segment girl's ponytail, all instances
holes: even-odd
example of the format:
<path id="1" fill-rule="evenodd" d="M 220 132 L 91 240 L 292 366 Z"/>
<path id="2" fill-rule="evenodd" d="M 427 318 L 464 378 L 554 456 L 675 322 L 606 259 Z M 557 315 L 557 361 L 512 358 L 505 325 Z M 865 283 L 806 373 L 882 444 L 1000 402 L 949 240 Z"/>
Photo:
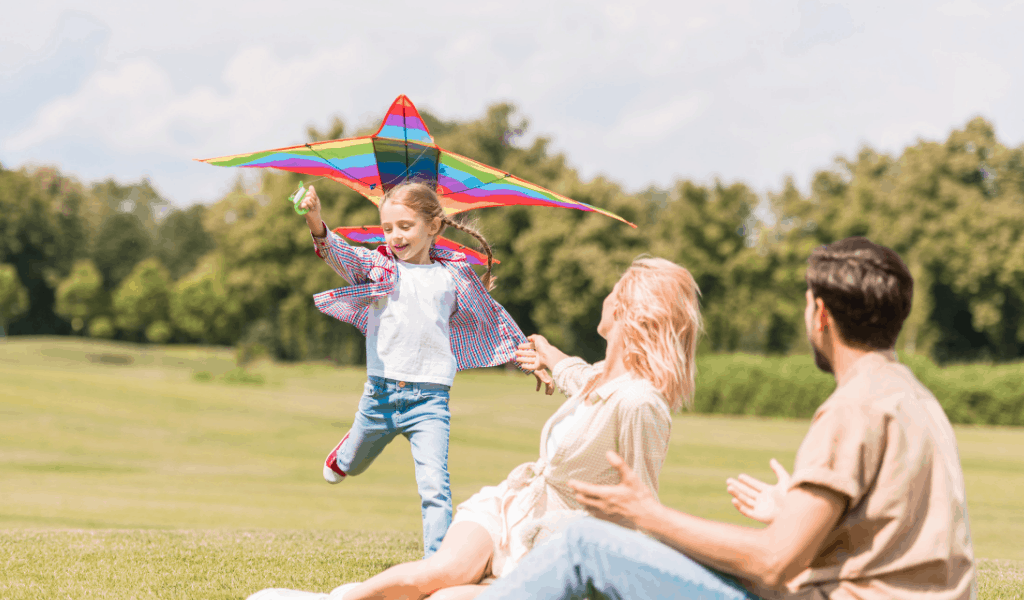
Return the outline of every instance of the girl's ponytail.
<path id="1" fill-rule="evenodd" d="M 489 291 L 494 290 L 496 278 L 492 275 L 493 255 L 491 247 L 481 233 L 474 227 L 465 223 L 459 223 L 445 215 L 441 217 L 444 225 L 449 226 L 464 232 L 475 238 L 480 244 L 487 257 L 487 269 L 482 278 L 482 282 L 485 288 Z"/>

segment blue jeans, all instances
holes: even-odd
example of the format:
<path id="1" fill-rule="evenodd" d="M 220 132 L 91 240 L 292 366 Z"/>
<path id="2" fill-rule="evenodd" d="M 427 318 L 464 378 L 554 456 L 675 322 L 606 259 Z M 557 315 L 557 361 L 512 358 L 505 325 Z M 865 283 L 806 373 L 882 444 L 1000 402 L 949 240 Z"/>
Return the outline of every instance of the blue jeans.
<path id="1" fill-rule="evenodd" d="M 400 433 L 410 441 L 421 505 L 425 557 L 432 555 L 439 547 L 452 519 L 452 499 L 447 465 L 450 427 L 449 386 L 432 383 L 405 382 L 370 376 L 366 384 L 353 425 L 337 453 L 337 467 L 348 475 L 358 475 L 366 470 L 389 443 Z"/>
<path id="2" fill-rule="evenodd" d="M 565 599 L 648 599 L 757 600 L 732 578 L 703 566 L 668 546 L 630 530 L 592 518 L 576 520 L 525 556 L 509 575 L 496 581 L 478 596 L 476 600 Z"/>

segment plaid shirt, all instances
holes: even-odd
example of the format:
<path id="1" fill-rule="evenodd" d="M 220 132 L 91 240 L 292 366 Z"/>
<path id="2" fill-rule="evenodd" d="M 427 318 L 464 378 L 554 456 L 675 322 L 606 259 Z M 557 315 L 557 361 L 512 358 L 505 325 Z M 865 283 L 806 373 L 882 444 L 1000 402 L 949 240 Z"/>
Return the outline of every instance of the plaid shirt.
<path id="1" fill-rule="evenodd" d="M 525 335 L 504 308 L 492 298 L 461 253 L 433 247 L 429 251 L 430 258 L 444 265 L 452 275 L 456 290 L 456 308 L 449 323 L 451 349 L 456 359 L 458 370 L 501 365 L 514 360 L 517 345 L 526 341 Z M 375 251 L 350 245 L 328 229 L 325 238 L 313 237 L 316 254 L 351 285 L 314 295 L 315 305 L 321 312 L 357 327 L 362 334 L 366 335 L 370 303 L 375 299 L 387 296 L 398 286 L 398 272 L 394 256 L 387 245 L 381 245 Z"/>

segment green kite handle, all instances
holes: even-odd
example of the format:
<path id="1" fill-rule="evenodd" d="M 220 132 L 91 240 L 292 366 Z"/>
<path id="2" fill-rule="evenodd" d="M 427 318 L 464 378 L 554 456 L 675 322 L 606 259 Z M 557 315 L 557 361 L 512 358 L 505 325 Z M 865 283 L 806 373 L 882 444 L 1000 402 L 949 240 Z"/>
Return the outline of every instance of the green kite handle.
<path id="1" fill-rule="evenodd" d="M 295 212 L 300 215 L 306 215 L 311 209 L 300 209 L 299 205 L 304 197 L 306 192 L 306 190 L 302 181 L 300 181 L 299 189 L 288 198 L 291 203 L 293 204 Z"/>

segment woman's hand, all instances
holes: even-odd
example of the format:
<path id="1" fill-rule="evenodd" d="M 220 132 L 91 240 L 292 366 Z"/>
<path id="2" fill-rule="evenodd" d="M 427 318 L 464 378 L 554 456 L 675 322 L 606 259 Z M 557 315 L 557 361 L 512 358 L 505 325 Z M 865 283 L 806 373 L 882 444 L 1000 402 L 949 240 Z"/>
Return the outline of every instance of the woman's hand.
<path id="1" fill-rule="evenodd" d="M 326 236 L 326 227 L 324 226 L 321 214 L 321 204 L 314 188 L 311 184 L 297 208 L 304 209 L 308 209 L 308 212 L 304 216 L 311 232 L 316 237 L 322 237 Z"/>
<path id="2" fill-rule="evenodd" d="M 545 387 L 545 395 L 552 395 L 555 389 L 552 377 L 546 370 L 535 370 L 533 373 L 537 382 L 536 391 L 540 390 L 542 383 Z"/>
<path id="3" fill-rule="evenodd" d="M 790 475 L 775 459 L 771 459 L 770 466 L 778 478 L 778 483 L 771 486 L 757 479 L 745 474 L 738 475 L 738 479 L 727 478 L 727 491 L 733 496 L 732 503 L 743 515 L 766 524 L 771 523 L 781 511 L 783 499 L 790 488 Z"/>
<path id="4" fill-rule="evenodd" d="M 529 344 L 521 344 L 516 353 L 516 359 L 525 368 L 533 370 L 551 369 L 561 361 L 568 356 L 556 348 L 542 335 L 536 334 L 528 336 Z"/>
<path id="5" fill-rule="evenodd" d="M 542 384 L 544 384 L 546 395 L 552 395 L 554 391 L 554 385 L 550 374 L 543 368 L 539 366 L 539 358 L 532 342 L 524 342 L 518 346 L 516 353 L 516 361 L 525 369 L 532 370 L 537 382 L 536 390 L 539 391 Z"/>

